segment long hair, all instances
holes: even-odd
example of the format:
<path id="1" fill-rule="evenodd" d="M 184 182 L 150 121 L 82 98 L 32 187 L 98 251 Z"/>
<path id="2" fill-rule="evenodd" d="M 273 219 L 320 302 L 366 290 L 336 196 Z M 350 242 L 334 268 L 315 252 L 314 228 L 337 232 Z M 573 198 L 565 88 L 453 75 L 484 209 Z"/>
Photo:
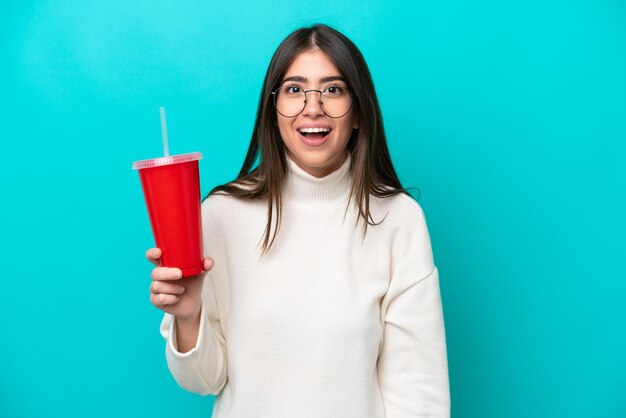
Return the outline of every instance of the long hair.
<path id="1" fill-rule="evenodd" d="M 279 133 L 271 92 L 279 87 L 289 66 L 300 53 L 317 48 L 330 57 L 344 78 L 349 89 L 354 93 L 352 110 L 359 123 L 359 129 L 353 130 L 347 146 L 351 159 L 350 169 L 353 180 L 348 206 L 353 202 L 358 206 L 359 219 L 363 219 L 364 235 L 369 225 L 378 225 L 370 214 L 370 195 L 386 198 L 401 193 L 410 194 L 402 187 L 392 164 L 387 145 L 380 108 L 369 69 L 359 49 L 345 35 L 321 23 L 293 31 L 278 47 L 271 60 L 264 81 L 259 101 L 254 129 L 245 160 L 236 179 L 226 184 L 213 188 L 205 198 L 215 193 L 230 195 L 237 198 L 256 200 L 267 199 L 267 221 L 263 238 L 263 255 L 269 251 L 280 229 L 282 209 L 282 190 L 287 168 L 284 144 Z"/>

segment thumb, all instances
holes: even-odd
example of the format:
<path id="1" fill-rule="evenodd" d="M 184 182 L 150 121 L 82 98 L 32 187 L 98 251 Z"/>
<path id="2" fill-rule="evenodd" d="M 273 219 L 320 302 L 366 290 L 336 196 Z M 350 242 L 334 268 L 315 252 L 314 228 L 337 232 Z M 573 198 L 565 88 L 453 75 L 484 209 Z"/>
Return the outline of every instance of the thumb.
<path id="1" fill-rule="evenodd" d="M 208 271 L 209 271 L 213 268 L 214 264 L 214 260 L 212 258 L 208 257 L 204 259 L 204 263 L 203 268 L 205 272 Z"/>

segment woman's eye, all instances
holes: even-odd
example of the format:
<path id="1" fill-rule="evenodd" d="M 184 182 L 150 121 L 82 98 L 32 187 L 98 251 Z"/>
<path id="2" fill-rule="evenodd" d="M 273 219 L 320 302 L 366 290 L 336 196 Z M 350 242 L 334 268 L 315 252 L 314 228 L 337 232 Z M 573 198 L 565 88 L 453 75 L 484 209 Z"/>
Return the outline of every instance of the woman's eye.
<path id="1" fill-rule="evenodd" d="M 344 88 L 339 86 L 331 86 L 327 88 L 326 87 L 326 92 L 331 95 L 339 95 L 343 94 L 344 90 Z"/>
<path id="2" fill-rule="evenodd" d="M 298 86 L 286 86 L 285 89 L 286 93 L 291 94 L 298 94 L 302 92 L 301 88 Z"/>

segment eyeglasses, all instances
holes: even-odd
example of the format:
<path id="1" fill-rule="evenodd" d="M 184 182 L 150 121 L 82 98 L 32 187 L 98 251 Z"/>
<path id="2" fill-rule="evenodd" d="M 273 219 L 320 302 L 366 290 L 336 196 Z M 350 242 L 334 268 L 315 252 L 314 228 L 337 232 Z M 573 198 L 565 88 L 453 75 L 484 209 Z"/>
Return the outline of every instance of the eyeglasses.
<path id="1" fill-rule="evenodd" d="M 277 112 L 286 117 L 291 118 L 298 116 L 305 109 L 308 98 L 307 94 L 311 92 L 319 93 L 319 101 L 322 111 L 328 116 L 332 118 L 340 118 L 346 115 L 350 111 L 353 100 L 353 95 L 347 87 L 335 85 L 329 86 L 322 90 L 314 90 L 316 89 L 305 90 L 297 85 L 290 84 L 282 86 L 271 92 L 273 98 L 273 102 Z"/>

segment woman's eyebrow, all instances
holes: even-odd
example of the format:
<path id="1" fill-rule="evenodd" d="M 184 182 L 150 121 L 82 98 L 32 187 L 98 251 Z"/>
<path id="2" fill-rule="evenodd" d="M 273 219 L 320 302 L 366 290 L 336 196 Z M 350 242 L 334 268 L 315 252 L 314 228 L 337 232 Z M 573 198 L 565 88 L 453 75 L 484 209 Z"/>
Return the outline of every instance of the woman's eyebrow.
<path id="1" fill-rule="evenodd" d="M 335 81 L 337 80 L 346 82 L 342 76 L 327 76 L 329 77 L 324 77 L 319 80 L 320 83 L 325 83 L 331 81 Z M 307 82 L 307 78 L 300 76 L 291 76 L 284 79 L 283 82 L 292 81 L 300 82 L 304 83 Z"/>

